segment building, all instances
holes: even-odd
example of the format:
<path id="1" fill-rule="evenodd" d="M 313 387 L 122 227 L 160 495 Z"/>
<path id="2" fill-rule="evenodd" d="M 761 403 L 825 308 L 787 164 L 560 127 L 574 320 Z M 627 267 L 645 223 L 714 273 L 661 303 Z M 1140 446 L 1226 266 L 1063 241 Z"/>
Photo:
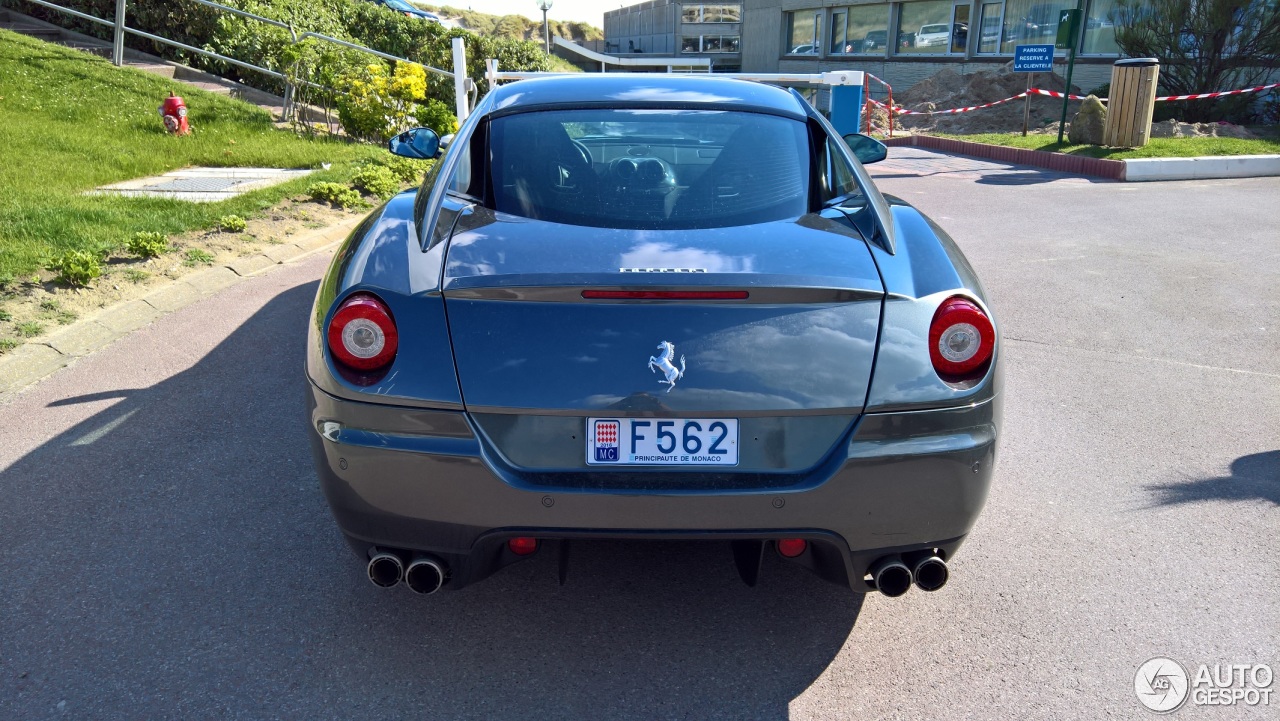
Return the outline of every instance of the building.
<path id="1" fill-rule="evenodd" d="M 742 67 L 744 72 L 814 72 L 837 69 L 855 69 L 871 72 L 901 90 L 947 67 L 961 74 L 994 69 L 1012 60 L 1016 44 L 1054 44 L 1060 10 L 1076 8 L 1076 0 L 917 0 L 898 2 L 843 0 L 745 0 L 742 27 Z M 1112 62 L 1119 56 L 1110 15 L 1117 0 L 1085 0 L 1073 83 L 1087 90 L 1109 81 Z"/>
<path id="2" fill-rule="evenodd" d="M 604 13 L 605 53 L 624 56 L 648 53 L 711 58 L 713 71 L 808 73 L 839 69 L 856 69 L 870 72 L 902 90 L 946 67 L 962 74 L 997 68 L 1012 60 L 1015 45 L 1054 43 L 1060 10 L 1075 8 L 1076 0 L 912 0 L 892 3 L 881 0 L 743 0 L 739 3 L 715 4 L 653 0 Z M 1118 0 L 1085 0 L 1073 83 L 1087 90 L 1109 81 L 1111 64 L 1118 55 L 1110 15 Z"/>
<path id="3" fill-rule="evenodd" d="M 648 54 L 710 59 L 713 72 L 736 72 L 741 68 L 740 31 L 743 6 L 739 3 L 700 3 L 671 0 L 649 0 L 643 3 L 605 12 L 604 17 L 605 52 L 624 57 L 642 56 Z"/>

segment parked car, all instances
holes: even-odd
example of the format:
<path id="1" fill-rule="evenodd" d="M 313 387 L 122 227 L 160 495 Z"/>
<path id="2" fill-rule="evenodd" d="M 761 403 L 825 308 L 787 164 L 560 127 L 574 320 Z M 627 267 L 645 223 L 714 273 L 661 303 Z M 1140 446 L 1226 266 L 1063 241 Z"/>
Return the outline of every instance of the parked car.
<path id="1" fill-rule="evenodd" d="M 862 43 L 864 51 L 883 50 L 887 45 L 887 30 L 874 30 L 866 33 Z"/>
<path id="2" fill-rule="evenodd" d="M 416 7 L 403 0 L 369 0 L 376 4 L 401 13 L 409 17 L 440 23 L 441 19 L 436 15 Z"/>
<path id="3" fill-rule="evenodd" d="M 794 47 L 790 50 L 789 54 L 817 54 L 819 51 L 819 46 L 815 44 L 802 44 Z"/>
<path id="4" fill-rule="evenodd" d="M 715 76 L 584 74 L 521 80 L 489 91 L 441 154 L 437 135 L 425 127 L 406 131 L 388 143 L 396 155 L 437 160 L 421 188 L 400 194 L 372 213 L 339 248 L 318 289 L 307 331 L 308 430 L 316 469 L 335 519 L 372 583 L 427 593 L 464 587 L 537 553 L 557 554 L 561 580 L 569 571 L 570 546 L 596 539 L 722 541 L 744 581 L 754 586 L 766 551 L 858 592 L 936 590 L 947 582 L 949 563 L 976 521 L 989 490 L 1000 420 L 1001 344 L 982 286 L 955 243 L 913 206 L 881 195 L 862 165 L 884 159 L 887 148 L 865 135 L 841 135 L 794 90 Z"/>
<path id="5" fill-rule="evenodd" d="M 919 47 L 946 46 L 949 43 L 951 27 L 948 23 L 923 25 L 915 35 L 914 46 Z"/>

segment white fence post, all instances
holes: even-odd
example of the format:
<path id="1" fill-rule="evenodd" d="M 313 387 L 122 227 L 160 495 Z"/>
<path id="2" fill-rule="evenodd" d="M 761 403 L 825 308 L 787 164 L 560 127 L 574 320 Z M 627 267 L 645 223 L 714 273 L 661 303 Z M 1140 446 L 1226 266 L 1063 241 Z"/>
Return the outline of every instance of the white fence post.
<path id="1" fill-rule="evenodd" d="M 470 111 L 466 86 L 467 74 L 464 39 L 456 36 L 452 41 L 452 48 L 456 114 L 459 124 L 465 123 Z"/>
<path id="2" fill-rule="evenodd" d="M 124 59 L 124 42 L 125 12 L 126 0 L 116 0 L 116 7 L 114 29 L 112 55 L 112 61 L 115 66 L 122 66 Z"/>
<path id="3" fill-rule="evenodd" d="M 498 71 L 499 67 L 497 59 L 486 59 L 486 79 L 489 91 L 493 91 L 498 86 Z"/>

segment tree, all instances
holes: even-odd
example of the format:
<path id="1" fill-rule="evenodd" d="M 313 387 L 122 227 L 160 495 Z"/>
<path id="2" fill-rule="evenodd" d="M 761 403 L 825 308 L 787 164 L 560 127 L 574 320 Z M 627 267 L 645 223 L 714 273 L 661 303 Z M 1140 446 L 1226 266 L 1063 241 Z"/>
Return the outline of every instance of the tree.
<path id="1" fill-rule="evenodd" d="M 1280 58 L 1280 0 L 1119 0 L 1115 13 L 1115 40 L 1122 53 L 1130 57 L 1155 57 L 1161 61 L 1160 84 L 1170 95 L 1191 94 L 1259 85 Z M 1254 97 L 1245 95 L 1230 105 L 1213 100 L 1187 102 L 1181 114 L 1184 121 L 1205 121 L 1246 112 Z"/>

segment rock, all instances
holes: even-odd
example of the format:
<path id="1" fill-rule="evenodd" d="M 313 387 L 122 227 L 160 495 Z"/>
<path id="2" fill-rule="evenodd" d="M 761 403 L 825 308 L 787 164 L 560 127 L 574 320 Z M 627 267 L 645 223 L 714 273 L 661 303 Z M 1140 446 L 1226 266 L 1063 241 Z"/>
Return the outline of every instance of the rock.
<path id="1" fill-rule="evenodd" d="M 1096 96 L 1088 95 L 1082 103 L 1080 111 L 1073 117 L 1068 138 L 1072 144 L 1085 144 L 1098 145 L 1102 143 L 1104 130 L 1106 122 L 1106 108 Z"/>

